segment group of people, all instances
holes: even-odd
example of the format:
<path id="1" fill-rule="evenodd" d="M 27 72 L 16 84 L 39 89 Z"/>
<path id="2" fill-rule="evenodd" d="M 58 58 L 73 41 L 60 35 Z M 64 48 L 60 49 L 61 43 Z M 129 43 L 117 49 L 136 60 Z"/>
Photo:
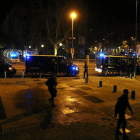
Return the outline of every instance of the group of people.
<path id="1" fill-rule="evenodd" d="M 124 74 L 126 78 L 130 76 L 131 73 L 133 75 L 134 70 L 134 66 L 132 62 L 130 61 L 127 62 L 123 61 L 122 61 L 119 68 L 120 68 L 120 76 L 124 76 L 122 75 Z"/>

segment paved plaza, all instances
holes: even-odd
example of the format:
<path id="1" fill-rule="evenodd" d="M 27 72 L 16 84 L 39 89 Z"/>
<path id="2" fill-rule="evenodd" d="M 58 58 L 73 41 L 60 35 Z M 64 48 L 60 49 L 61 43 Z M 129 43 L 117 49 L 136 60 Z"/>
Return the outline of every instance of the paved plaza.
<path id="1" fill-rule="evenodd" d="M 131 105 L 134 112 L 133 117 L 127 109 L 126 116 L 128 122 L 127 131 L 130 140 L 140 140 L 140 100 L 139 87 L 140 81 L 137 79 L 131 79 L 123 77 L 104 77 L 100 76 L 96 77 L 90 76 L 87 84 L 82 77 L 69 77 L 71 78 L 63 77 L 57 77 L 58 83 L 57 89 L 58 91 L 57 96 L 55 100 L 56 107 L 51 107 L 48 99 L 50 95 L 44 83 L 47 79 L 43 78 L 0 78 L 0 98 L 1 96 L 0 106 L 1 110 L 0 115 L 0 139 L 22 140 L 26 139 L 27 140 L 90 140 L 122 140 L 123 136 L 115 137 L 115 131 L 117 122 L 117 118 L 114 117 L 114 107 L 118 97 L 122 95 L 123 89 L 127 88 L 129 91 L 129 100 Z M 131 100 L 131 92 L 135 90 L 135 100 Z M 117 86 L 116 92 L 113 92 L 114 88 L 114 85 Z M 100 86 L 100 81 L 102 81 L 102 87 L 98 87 Z"/>

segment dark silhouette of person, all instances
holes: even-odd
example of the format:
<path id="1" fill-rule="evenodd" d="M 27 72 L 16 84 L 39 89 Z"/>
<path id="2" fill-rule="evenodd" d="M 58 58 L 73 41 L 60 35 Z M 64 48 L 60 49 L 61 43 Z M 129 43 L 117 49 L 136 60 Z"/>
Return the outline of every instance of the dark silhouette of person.
<path id="1" fill-rule="evenodd" d="M 84 73 L 83 78 L 85 78 L 86 74 L 88 78 L 88 70 L 87 61 L 85 60 L 84 71 Z"/>
<path id="2" fill-rule="evenodd" d="M 123 76 L 124 70 L 125 65 L 123 61 L 120 63 L 120 76 Z"/>
<path id="3" fill-rule="evenodd" d="M 130 76 L 131 73 L 132 75 L 133 70 L 133 66 L 132 62 L 128 61 L 130 62 L 127 62 L 126 69 L 126 75 L 125 76 L 126 78 Z"/>
<path id="4" fill-rule="evenodd" d="M 121 135 L 121 132 L 119 131 L 121 124 L 122 126 L 123 135 L 124 137 L 127 136 L 125 131 L 126 125 L 127 127 L 127 122 L 125 116 L 126 109 L 128 108 L 131 112 L 133 115 L 133 112 L 128 100 L 128 93 L 129 93 L 128 89 L 124 89 L 123 91 L 123 95 L 120 97 L 119 97 L 115 106 L 115 113 L 114 115 L 116 118 L 118 114 L 119 119 L 118 120 L 116 131 L 116 135 Z"/>
<path id="5" fill-rule="evenodd" d="M 48 91 L 50 92 L 51 96 L 50 100 L 49 98 L 50 103 L 52 103 L 52 107 L 55 107 L 54 102 L 54 98 L 56 97 L 57 91 L 56 87 L 57 85 L 57 81 L 56 77 L 54 73 L 52 73 L 50 77 L 46 82 L 45 84 L 48 86 Z"/>
<path id="6" fill-rule="evenodd" d="M 52 73 L 56 74 L 57 70 L 56 72 L 56 64 L 57 64 L 55 59 L 53 59 L 52 62 Z"/>

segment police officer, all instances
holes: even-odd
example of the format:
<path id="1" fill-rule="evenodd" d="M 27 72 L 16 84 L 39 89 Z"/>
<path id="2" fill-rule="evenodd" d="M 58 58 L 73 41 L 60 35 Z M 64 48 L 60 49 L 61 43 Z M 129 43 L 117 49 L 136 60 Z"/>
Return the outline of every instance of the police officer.
<path id="1" fill-rule="evenodd" d="M 116 118 L 118 113 L 118 117 L 119 117 L 117 126 L 116 131 L 116 135 L 120 135 L 121 133 L 119 130 L 122 123 L 122 127 L 123 135 L 126 136 L 125 127 L 126 129 L 127 123 L 125 116 L 125 112 L 127 107 L 131 112 L 133 115 L 133 112 L 128 100 L 128 93 L 129 93 L 128 89 L 124 89 L 123 91 L 123 95 L 120 97 L 119 97 L 115 106 L 115 114 L 114 114 Z"/>
<path id="2" fill-rule="evenodd" d="M 87 61 L 85 59 L 84 71 L 83 77 L 84 79 L 86 74 L 88 78 L 88 70 Z"/>

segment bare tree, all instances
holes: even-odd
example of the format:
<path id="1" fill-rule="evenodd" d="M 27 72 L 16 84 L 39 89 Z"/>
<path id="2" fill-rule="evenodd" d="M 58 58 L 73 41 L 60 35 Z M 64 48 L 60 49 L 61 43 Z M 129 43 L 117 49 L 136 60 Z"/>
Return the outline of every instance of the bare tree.
<path id="1" fill-rule="evenodd" d="M 45 3 L 44 4 L 41 0 L 40 2 L 39 9 L 40 13 L 39 13 L 42 17 L 45 23 L 47 31 L 47 38 L 51 43 L 54 48 L 54 55 L 57 55 L 57 51 L 60 46 L 59 45 L 60 42 L 63 42 L 66 37 L 68 33 L 71 29 L 70 28 L 72 27 L 68 27 L 68 28 L 65 26 L 66 22 L 66 13 L 68 5 L 68 4 L 69 3 L 64 0 L 49 0 Z"/>

